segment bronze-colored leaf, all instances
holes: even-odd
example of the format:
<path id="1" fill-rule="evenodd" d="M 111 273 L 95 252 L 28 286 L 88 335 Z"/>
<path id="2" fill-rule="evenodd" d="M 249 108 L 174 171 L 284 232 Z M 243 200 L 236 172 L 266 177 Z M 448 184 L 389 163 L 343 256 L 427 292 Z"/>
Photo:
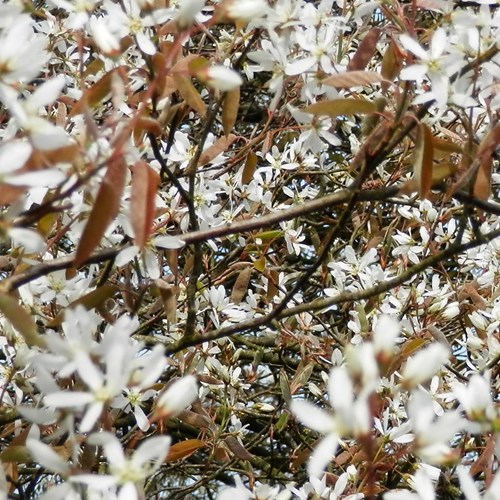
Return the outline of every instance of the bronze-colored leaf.
<path id="1" fill-rule="evenodd" d="M 207 164 L 219 155 L 227 150 L 232 143 L 236 140 L 237 136 L 233 134 L 228 134 L 230 135 L 222 137 L 216 141 L 213 145 L 208 148 L 201 154 L 198 162 L 198 166 L 202 166 Z"/>
<path id="2" fill-rule="evenodd" d="M 196 89 L 191 81 L 190 77 L 181 75 L 180 73 L 173 73 L 173 79 L 176 85 L 177 89 L 183 98 L 190 107 L 201 115 L 205 115 L 206 111 L 206 105 L 203 101 L 200 95 Z"/>
<path id="3" fill-rule="evenodd" d="M 239 87 L 227 92 L 225 96 L 222 111 L 222 121 L 224 133 L 227 137 L 230 134 L 236 122 L 238 112 L 239 108 L 240 94 L 240 87 Z"/>
<path id="4" fill-rule="evenodd" d="M 25 308 L 21 306 L 16 298 L 10 295 L 4 293 L 0 293 L 0 310 L 5 317 L 19 333 L 23 338 L 28 346 L 38 346 L 42 347 L 44 345 L 43 338 L 39 335 L 34 318 Z"/>
<path id="5" fill-rule="evenodd" d="M 335 117 L 345 115 L 353 115 L 358 114 L 371 113 L 376 111 L 376 105 L 372 102 L 362 98 L 347 98 L 345 99 L 337 99 L 317 102 L 304 108 L 303 111 L 315 115 Z"/>
<path id="6" fill-rule="evenodd" d="M 120 207 L 121 196 L 125 185 L 127 167 L 124 158 L 119 154 L 117 154 L 108 161 L 108 169 L 104 177 L 96 197 L 93 207 L 82 234 L 75 258 L 75 265 L 79 266 L 90 256 L 93 251 L 99 244 L 106 230 L 110 224 L 118 214 Z"/>
<path id="7" fill-rule="evenodd" d="M 230 435 L 225 438 L 225 442 L 232 453 L 238 458 L 242 460 L 252 460 L 253 455 L 248 452 L 244 446 L 240 443 L 236 437 Z"/>
<path id="8" fill-rule="evenodd" d="M 349 72 L 335 74 L 322 81 L 322 84 L 337 88 L 349 88 L 357 86 L 371 85 L 375 83 L 379 83 L 386 80 L 377 73 L 369 71 L 347 71 Z"/>
<path id="9" fill-rule="evenodd" d="M 248 266 L 241 271 L 238 275 L 234 284 L 231 295 L 231 301 L 235 304 L 239 304 L 247 294 L 249 284 L 251 276 L 253 270 L 251 266 Z"/>
<path id="10" fill-rule="evenodd" d="M 383 57 L 382 61 L 381 70 L 381 74 L 384 79 L 390 82 L 394 81 L 394 80 L 399 73 L 402 67 L 403 63 L 403 57 L 401 52 L 394 40 L 391 40 L 390 44 L 388 45 Z M 385 93 L 390 85 L 386 82 L 382 82 L 382 89 Z"/>
<path id="11" fill-rule="evenodd" d="M 184 441 L 173 444 L 170 448 L 167 456 L 164 462 L 171 462 L 185 458 L 191 455 L 201 448 L 206 446 L 206 442 L 198 439 L 189 439 Z"/>
<path id="12" fill-rule="evenodd" d="M 172 284 L 168 283 L 161 279 L 156 279 L 155 283 L 158 288 L 163 304 L 167 320 L 172 323 L 176 323 L 177 305 L 177 295 L 179 291 L 178 287 Z"/>
<path id="13" fill-rule="evenodd" d="M 478 149 L 475 161 L 473 161 L 478 163 L 478 168 L 473 190 L 474 196 L 483 200 L 487 200 L 491 193 L 492 170 L 493 162 L 493 155 L 500 142 L 500 123 L 491 129 L 485 136 L 481 142 Z"/>
<path id="14" fill-rule="evenodd" d="M 158 186 L 160 182 L 159 174 L 145 162 L 141 160 L 136 163 L 132 168 L 132 181 L 130 205 L 130 212 L 131 224 L 134 231 L 134 242 L 138 246 L 143 249 L 151 235 L 152 231 L 156 208 L 155 201 Z"/>
<path id="15" fill-rule="evenodd" d="M 247 156 L 243 169 L 242 174 L 242 184 L 249 184 L 253 179 L 254 174 L 258 163 L 258 157 L 254 152 L 250 151 Z"/>
<path id="16" fill-rule="evenodd" d="M 413 164 L 414 176 L 417 182 L 419 189 L 419 196 L 424 199 L 429 194 L 432 184 L 433 162 L 433 148 L 432 131 L 428 125 L 421 123 L 418 127 L 418 131 L 413 158 Z"/>
<path id="17" fill-rule="evenodd" d="M 73 107 L 69 115 L 71 117 L 75 116 L 82 113 L 86 107 L 90 108 L 94 108 L 101 102 L 111 95 L 112 86 L 115 75 L 120 76 L 129 70 L 127 66 L 120 66 L 109 71 L 95 83 L 90 87 L 84 91 L 82 96 Z"/>
<path id="18" fill-rule="evenodd" d="M 382 32 L 379 28 L 371 28 L 360 43 L 353 57 L 347 66 L 347 71 L 363 70 L 367 65 L 375 53 L 376 51 L 376 45 Z"/>
<path id="19" fill-rule="evenodd" d="M 296 393 L 298 389 L 302 387 L 308 382 L 311 375 L 314 369 L 314 363 L 301 361 L 293 378 L 290 384 L 290 390 L 292 395 Z"/>

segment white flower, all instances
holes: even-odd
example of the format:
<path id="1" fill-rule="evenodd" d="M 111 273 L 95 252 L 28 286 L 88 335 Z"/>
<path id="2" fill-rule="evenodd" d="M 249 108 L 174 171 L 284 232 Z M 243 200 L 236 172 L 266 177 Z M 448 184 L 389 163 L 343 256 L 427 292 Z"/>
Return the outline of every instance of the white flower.
<path id="1" fill-rule="evenodd" d="M 265 0 L 231 0 L 224 5 L 227 14 L 231 19 L 246 23 L 250 22 L 256 18 L 261 17 L 266 13 L 269 7 Z"/>
<path id="2" fill-rule="evenodd" d="M 362 394 L 355 400 L 353 384 L 346 369 L 343 365 L 331 371 L 328 383 L 328 390 L 330 402 L 334 411 L 332 415 L 307 401 L 293 400 L 291 404 L 291 410 L 302 423 L 325 436 L 315 449 L 309 461 L 308 470 L 310 476 L 319 477 L 330 460 L 337 450 L 340 437 L 345 435 L 364 436 L 370 429 L 370 412 L 368 407 L 367 394 Z"/>
<path id="3" fill-rule="evenodd" d="M 167 388 L 159 397 L 157 401 L 157 410 L 161 415 L 170 417 L 175 416 L 184 410 L 196 400 L 198 396 L 198 383 L 196 378 L 192 375 L 188 375 L 176 381 Z"/>
<path id="4" fill-rule="evenodd" d="M 39 114 L 40 109 L 53 103 L 59 96 L 65 84 L 65 80 L 64 76 L 59 76 L 45 82 L 35 90 L 32 94 L 25 98 L 21 96 L 12 88 L 0 84 L 0 99 L 7 108 L 12 116 L 12 123 L 16 125 L 16 129 L 21 129 L 29 135 L 32 142 L 35 147 L 41 150 L 50 150 L 69 145 L 69 137 L 63 129 L 42 118 Z"/>
<path id="5" fill-rule="evenodd" d="M 222 91 L 230 91 L 240 87 L 243 83 L 242 77 L 234 70 L 221 65 L 217 65 L 208 68 L 201 72 L 200 76 L 209 86 Z"/>
<path id="6" fill-rule="evenodd" d="M 495 418 L 495 408 L 492 400 L 490 383 L 482 376 L 478 374 L 474 374 L 470 379 L 467 386 L 457 382 L 453 387 L 453 392 L 463 407 L 469 419 L 479 422 L 488 422 Z"/>
<path id="7" fill-rule="evenodd" d="M 119 439 L 107 431 L 89 436 L 89 444 L 102 446 L 107 459 L 109 470 L 109 475 L 95 474 L 84 474 L 71 476 L 70 481 L 87 484 L 92 488 L 105 490 L 113 486 L 120 486 L 119 499 L 124 500 L 137 500 L 142 497 L 139 490 L 146 479 L 152 475 L 162 464 L 167 456 L 171 441 L 170 437 L 162 436 L 149 438 L 139 445 L 130 458 L 126 456 Z"/>
<path id="8" fill-rule="evenodd" d="M 11 22 L 9 28 L 4 31 L 0 37 L 0 82 L 11 83 L 22 81 L 29 81 L 36 77 L 41 71 L 44 65 L 50 57 L 45 48 L 47 40 L 44 36 L 36 35 L 33 30 L 32 26 L 33 22 L 28 15 L 23 14 L 15 17 Z"/>
<path id="9" fill-rule="evenodd" d="M 406 387 L 414 387 L 424 382 L 432 377 L 442 367 L 449 357 L 449 351 L 442 343 L 434 343 L 419 351 L 415 356 L 408 359 L 402 373 L 402 385 Z"/>
<path id="10" fill-rule="evenodd" d="M 461 62 L 453 59 L 443 55 L 447 49 L 448 45 L 448 37 L 446 33 L 441 27 L 435 30 L 430 45 L 430 50 L 426 51 L 412 38 L 407 35 L 400 35 L 400 43 L 420 59 L 419 63 L 405 68 L 401 71 L 401 78 L 405 80 L 413 80 L 420 81 L 426 73 L 431 83 L 432 91 L 423 94 L 416 99 L 415 103 L 421 103 L 430 100 L 435 99 L 439 107 L 443 107 L 447 103 L 448 95 L 449 75 L 460 68 Z"/>

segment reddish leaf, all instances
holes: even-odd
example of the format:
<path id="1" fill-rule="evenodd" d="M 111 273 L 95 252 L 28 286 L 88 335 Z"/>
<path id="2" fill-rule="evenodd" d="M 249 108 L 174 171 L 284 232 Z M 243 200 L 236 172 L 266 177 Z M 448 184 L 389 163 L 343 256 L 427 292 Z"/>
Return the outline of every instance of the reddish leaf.
<path id="1" fill-rule="evenodd" d="M 191 78 L 182 75 L 178 73 L 173 73 L 173 79 L 176 85 L 177 89 L 186 102 L 193 110 L 197 111 L 200 115 L 204 115 L 206 112 L 206 106 L 202 99 L 200 95 L 192 83 Z"/>
<path id="2" fill-rule="evenodd" d="M 72 117 L 81 113 L 84 111 L 85 107 L 93 108 L 94 107 L 110 95 L 112 87 L 113 79 L 116 75 L 121 76 L 123 71 L 127 71 L 127 66 L 120 66 L 109 71 L 99 80 L 89 88 L 84 91 L 82 96 L 74 106 L 69 116 Z"/>
<path id="3" fill-rule="evenodd" d="M 28 346 L 43 346 L 44 344 L 43 338 L 39 335 L 33 316 L 25 309 L 21 306 L 16 298 L 6 294 L 0 294 L 0 310 L 2 314 L 12 325 L 24 339 Z"/>
<path id="4" fill-rule="evenodd" d="M 202 153 L 200 157 L 198 162 L 198 166 L 202 166 L 208 163 L 220 154 L 226 151 L 231 144 L 236 140 L 237 136 L 233 134 L 229 134 L 226 138 L 226 136 L 219 139 L 211 146 Z"/>
<path id="5" fill-rule="evenodd" d="M 240 88 L 238 87 L 226 93 L 224 100 L 222 112 L 222 122 L 225 136 L 229 136 L 236 122 L 239 107 L 240 93 Z"/>
<path id="6" fill-rule="evenodd" d="M 253 460 L 253 455 L 249 453 L 246 449 L 238 440 L 238 439 L 231 435 L 230 435 L 225 438 L 226 444 L 232 453 L 238 458 L 242 460 Z"/>
<path id="7" fill-rule="evenodd" d="M 491 193 L 492 163 L 492 157 L 496 149 L 500 143 L 500 125 L 497 125 L 489 131 L 480 143 L 476 156 L 476 160 L 478 163 L 478 169 L 474 185 L 473 192 L 474 196 L 480 199 L 487 200 Z"/>
<path id="8" fill-rule="evenodd" d="M 348 72 L 336 74 L 329 77 L 322 81 L 322 84 L 337 88 L 349 88 L 357 86 L 371 85 L 375 83 L 379 83 L 386 80 L 377 73 L 369 71 L 348 71 Z"/>
<path id="9" fill-rule="evenodd" d="M 394 41 L 391 41 L 387 48 L 385 52 L 382 60 L 381 73 L 382 77 L 387 80 L 392 82 L 396 77 L 399 73 L 402 67 L 402 63 L 403 59 L 402 55 L 398 47 Z M 385 92 L 389 88 L 389 84 L 382 82 L 382 90 Z"/>
<path id="10" fill-rule="evenodd" d="M 250 151 L 248 154 L 242 173 L 242 184 L 248 184 L 252 181 L 257 165 L 258 161 L 258 157 L 254 152 Z"/>
<path id="11" fill-rule="evenodd" d="M 356 52 L 347 67 L 347 71 L 360 70 L 365 68 L 376 51 L 376 46 L 381 34 L 381 30 L 378 28 L 372 28 L 366 35 L 360 43 Z"/>
<path id="12" fill-rule="evenodd" d="M 235 304 L 239 304 L 243 299 L 247 293 L 250 280 L 253 269 L 249 266 L 242 270 L 238 275 L 232 290 L 231 297 L 231 301 Z"/>
<path id="13" fill-rule="evenodd" d="M 132 168 L 132 184 L 130 205 L 131 211 L 131 222 L 134 233 L 134 241 L 137 246 L 143 249 L 151 235 L 156 208 L 155 203 L 155 199 L 157 190 L 160 180 L 159 174 L 144 161 L 138 161 Z"/>
<path id="14" fill-rule="evenodd" d="M 419 187 L 419 194 L 421 198 L 425 198 L 429 193 L 432 185 L 433 163 L 433 142 L 431 129 L 425 124 L 420 123 L 418 130 L 418 133 L 413 160 L 414 175 Z"/>
<path id="15" fill-rule="evenodd" d="M 80 265 L 90 256 L 93 251 L 99 244 L 106 230 L 110 224 L 119 213 L 121 197 L 125 184 L 127 166 L 121 154 L 117 154 L 108 161 L 108 168 L 98 192 L 91 212 L 81 238 L 76 254 L 75 261 L 75 265 Z"/>
<path id="16" fill-rule="evenodd" d="M 190 439 L 185 441 L 179 442 L 174 444 L 170 447 L 168 455 L 165 460 L 165 462 L 170 462 L 178 460 L 187 457 L 191 455 L 199 449 L 207 445 L 204 441 L 197 439 Z"/>
<path id="17" fill-rule="evenodd" d="M 342 99 L 337 99 L 317 102 L 304 108 L 304 112 L 316 115 L 324 115 L 334 117 L 345 115 L 350 115 L 376 112 L 376 105 L 372 102 L 362 98 L 350 98 Z"/>

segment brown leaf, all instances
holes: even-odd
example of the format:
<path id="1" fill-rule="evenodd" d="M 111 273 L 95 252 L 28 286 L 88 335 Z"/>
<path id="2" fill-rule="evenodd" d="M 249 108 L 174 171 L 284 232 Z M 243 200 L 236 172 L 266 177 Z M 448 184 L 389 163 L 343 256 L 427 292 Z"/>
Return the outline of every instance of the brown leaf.
<path id="1" fill-rule="evenodd" d="M 382 77 L 386 80 L 392 82 L 396 77 L 399 73 L 402 67 L 403 63 L 403 59 L 402 54 L 399 48 L 395 42 L 392 39 L 386 50 L 382 59 L 381 72 Z M 385 93 L 389 87 L 389 83 L 382 82 L 382 89 Z"/>
<path id="2" fill-rule="evenodd" d="M 432 185 L 433 163 L 433 148 L 432 131 L 426 124 L 420 123 L 418 127 L 418 131 L 413 158 L 413 164 L 414 176 L 417 181 L 419 189 L 419 196 L 422 198 L 426 198 L 430 191 Z"/>
<path id="3" fill-rule="evenodd" d="M 206 106 L 198 92 L 191 81 L 191 77 L 184 76 L 178 73 L 173 73 L 173 79 L 179 92 L 189 106 L 203 116 L 206 112 Z"/>
<path id="4" fill-rule="evenodd" d="M 78 305 L 82 305 L 87 310 L 91 310 L 100 306 L 107 300 L 115 295 L 119 288 L 115 285 L 108 283 L 89 292 L 78 299 L 70 303 L 65 309 L 74 308 Z M 64 311 L 62 311 L 53 319 L 47 323 L 47 326 L 54 327 L 59 326 L 64 321 Z"/>
<path id="5" fill-rule="evenodd" d="M 484 449 L 480 455 L 472 465 L 470 469 L 470 473 L 473 477 L 478 475 L 482 473 L 491 481 L 491 468 L 493 464 L 495 445 L 495 440 L 493 435 L 489 435 Z"/>
<path id="6" fill-rule="evenodd" d="M 108 161 L 108 168 L 97 194 L 93 207 L 82 234 L 75 258 L 75 265 L 79 266 L 90 256 L 93 251 L 99 244 L 105 232 L 109 225 L 119 213 L 121 197 L 125 184 L 127 167 L 124 159 L 122 155 L 118 153 Z"/>
<path id="7" fill-rule="evenodd" d="M 258 161 L 258 157 L 254 152 L 250 151 L 247 156 L 243 169 L 242 174 L 242 184 L 249 184 L 253 179 L 254 174 L 257 166 Z"/>
<path id="8" fill-rule="evenodd" d="M 381 34 L 381 30 L 378 28 L 371 28 L 360 43 L 353 57 L 347 66 L 347 71 L 359 70 L 363 70 L 367 65 L 373 56 L 376 50 L 376 46 Z"/>
<path id="9" fill-rule="evenodd" d="M 132 168 L 132 181 L 130 205 L 131 223 L 134 233 L 134 241 L 137 246 L 144 248 L 152 233 L 156 208 L 155 201 L 158 186 L 160 182 L 159 174 L 145 162 L 141 160 L 136 163 Z"/>
<path id="10" fill-rule="evenodd" d="M 177 295 L 180 289 L 172 284 L 166 283 L 163 279 L 158 279 L 154 281 L 158 288 L 163 304 L 167 320 L 172 323 L 176 323 L 177 303 Z"/>
<path id="11" fill-rule="evenodd" d="M 25 308 L 21 306 L 16 298 L 7 294 L 1 293 L 0 296 L 0 310 L 5 317 L 19 333 L 23 338 L 28 346 L 43 346 L 44 342 L 41 336 L 39 335 L 34 318 Z"/>
<path id="12" fill-rule="evenodd" d="M 238 440 L 238 439 L 231 435 L 230 435 L 225 438 L 225 442 L 232 453 L 238 458 L 242 460 L 253 460 L 253 455 L 249 453 L 246 449 Z"/>
<path id="13" fill-rule="evenodd" d="M 357 86 L 371 85 L 375 83 L 379 83 L 386 80 L 377 73 L 369 71 L 348 71 L 348 72 L 336 74 L 329 77 L 322 81 L 322 84 L 338 88 L 349 88 Z"/>
<path id="14" fill-rule="evenodd" d="M 201 448 L 206 446 L 206 442 L 198 439 L 188 439 L 188 440 L 180 442 L 173 444 L 170 448 L 167 456 L 164 462 L 170 462 L 185 458 L 191 455 Z"/>
<path id="15" fill-rule="evenodd" d="M 113 79 L 115 75 L 122 77 L 123 72 L 128 71 L 128 66 L 120 66 L 109 71 L 89 88 L 84 91 L 83 94 L 73 107 L 69 115 L 71 117 L 82 113 L 86 107 L 92 108 L 96 107 L 99 103 L 107 98 L 111 94 Z"/>
<path id="16" fill-rule="evenodd" d="M 216 141 L 213 145 L 208 148 L 201 154 L 198 162 L 198 166 L 202 166 L 207 164 L 215 158 L 220 154 L 226 151 L 232 143 L 236 140 L 237 136 L 233 134 L 229 134 L 228 136 L 222 137 Z"/>
<path id="17" fill-rule="evenodd" d="M 347 98 L 345 99 L 337 99 L 317 102 L 304 108 L 303 111 L 315 115 L 321 115 L 335 117 L 345 115 L 349 115 L 369 113 L 376 111 L 376 105 L 372 102 L 362 98 Z"/>
<path id="18" fill-rule="evenodd" d="M 239 108 L 240 94 L 240 88 L 238 87 L 226 93 L 224 100 L 222 111 L 222 121 L 224 133 L 227 137 L 230 134 L 236 122 L 238 112 Z"/>
<path id="19" fill-rule="evenodd" d="M 231 295 L 231 301 L 235 304 L 239 304 L 243 299 L 247 293 L 252 271 L 254 269 L 250 266 L 242 270 L 238 275 L 233 287 Z"/>
<path id="20" fill-rule="evenodd" d="M 483 200 L 487 200 L 491 193 L 492 167 L 493 155 L 496 149 L 500 144 L 500 124 L 496 124 L 486 135 L 481 142 L 478 149 L 474 163 L 478 164 L 478 169 L 473 189 L 474 196 Z"/>

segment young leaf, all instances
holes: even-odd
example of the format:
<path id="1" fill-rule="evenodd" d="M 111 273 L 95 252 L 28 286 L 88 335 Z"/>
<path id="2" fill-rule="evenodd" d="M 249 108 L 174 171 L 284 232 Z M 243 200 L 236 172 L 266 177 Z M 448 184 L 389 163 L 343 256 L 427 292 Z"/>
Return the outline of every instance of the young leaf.
<path id="1" fill-rule="evenodd" d="M 134 242 L 138 246 L 143 249 L 151 235 L 156 208 L 155 201 L 156 194 L 160 179 L 159 174 L 144 161 L 138 161 L 132 168 L 132 182 L 130 206 L 131 210 L 131 224 L 134 231 Z"/>
<path id="2" fill-rule="evenodd" d="M 372 102 L 362 98 L 348 98 L 344 99 L 337 99 L 325 101 L 321 101 L 308 106 L 302 111 L 316 115 L 320 115 L 334 117 L 345 115 L 351 115 L 367 113 L 371 113 L 376 111 L 376 105 Z"/>
<path id="3" fill-rule="evenodd" d="M 200 157 L 198 162 L 198 166 L 202 166 L 207 164 L 215 158 L 220 154 L 226 151 L 232 143 L 236 140 L 237 136 L 233 134 L 229 134 L 228 136 L 222 137 L 219 139 L 211 146 L 202 153 Z"/>
<path id="4" fill-rule="evenodd" d="M 222 122 L 225 136 L 229 136 L 236 122 L 239 107 L 240 93 L 240 88 L 239 87 L 227 92 L 225 97 L 222 110 Z"/>
<path id="5" fill-rule="evenodd" d="M 201 448 L 207 445 L 204 441 L 197 439 L 189 439 L 174 444 L 170 447 L 165 462 L 171 462 L 185 458 L 191 455 Z"/>
<path id="6" fill-rule="evenodd" d="M 359 70 L 363 70 L 367 65 L 373 56 L 376 50 L 376 45 L 382 32 L 379 28 L 371 28 L 360 43 L 353 57 L 347 66 L 347 71 Z"/>
<path id="7" fill-rule="evenodd" d="M 253 270 L 251 266 L 249 266 L 242 270 L 238 275 L 233 287 L 231 295 L 231 301 L 235 304 L 239 304 L 243 299 L 247 293 L 251 275 Z"/>
<path id="8" fill-rule="evenodd" d="M 82 234 L 75 258 L 75 265 L 77 266 L 83 263 L 91 254 L 100 242 L 107 228 L 119 212 L 121 197 L 125 184 L 127 167 L 123 156 L 118 154 L 109 160 L 108 170 L 105 175 L 96 197 L 93 207 Z"/>
<path id="9" fill-rule="evenodd" d="M 17 299 L 7 294 L 1 293 L 0 296 L 0 311 L 24 339 L 28 346 L 43 346 L 44 344 L 42 337 L 38 334 L 36 325 L 32 315 L 25 310 L 19 303 Z"/>
<path id="10" fill-rule="evenodd" d="M 99 103 L 107 98 L 111 92 L 113 80 L 115 74 L 121 76 L 123 71 L 127 71 L 128 70 L 127 66 L 120 66 L 109 71 L 99 80 L 90 87 L 84 91 L 82 96 L 73 107 L 69 115 L 71 118 L 82 113 L 86 107 L 92 108 L 96 107 Z"/>
<path id="11" fill-rule="evenodd" d="M 242 184 L 248 184 L 252 181 L 257 165 L 258 161 L 258 157 L 254 152 L 250 151 L 247 156 L 243 169 L 242 174 Z"/>
<path id="12" fill-rule="evenodd" d="M 375 83 L 379 83 L 386 80 L 377 73 L 369 71 L 347 71 L 349 72 L 335 74 L 322 81 L 322 84 L 337 88 L 349 88 L 357 86 L 371 85 Z"/>
<path id="13" fill-rule="evenodd" d="M 489 131 L 483 139 L 480 144 L 477 152 L 476 159 L 478 163 L 478 169 L 474 185 L 473 192 L 474 196 L 483 200 L 487 200 L 491 193 L 492 167 L 493 154 L 500 143 L 500 125 L 497 125 Z"/>
<path id="14" fill-rule="evenodd" d="M 432 186 L 433 162 L 433 141 L 431 129 L 425 124 L 421 123 L 418 128 L 418 132 L 413 159 L 414 176 L 417 181 L 419 189 L 419 196 L 424 199 L 429 193 Z"/>
<path id="15" fill-rule="evenodd" d="M 203 116 L 206 112 L 206 106 L 202 99 L 200 95 L 192 83 L 190 78 L 182 75 L 178 73 L 173 73 L 173 79 L 176 85 L 179 92 L 189 106 Z"/>

